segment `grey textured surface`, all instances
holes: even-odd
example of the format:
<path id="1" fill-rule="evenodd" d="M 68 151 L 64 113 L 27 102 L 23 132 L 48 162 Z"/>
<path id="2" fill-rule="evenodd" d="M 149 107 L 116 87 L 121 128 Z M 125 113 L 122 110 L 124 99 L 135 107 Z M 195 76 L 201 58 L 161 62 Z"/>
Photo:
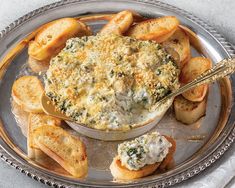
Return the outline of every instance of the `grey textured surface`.
<path id="1" fill-rule="evenodd" d="M 202 19 L 214 27 L 232 43 L 235 44 L 235 29 L 234 20 L 235 12 L 233 11 L 235 7 L 235 0 L 170 0 L 162 0 L 165 2 L 174 5 L 190 12 Z M 27 13 L 32 10 L 53 2 L 57 2 L 54 0 L 1 0 L 0 7 L 0 30 L 2 29 L 19 17 Z M 18 172 L 14 169 L 5 164 L 4 162 L 0 161 L 0 188 L 16 188 L 20 187 L 25 188 L 32 188 L 47 187 L 33 180 Z M 202 173 L 200 176 L 195 177 L 188 181 L 176 187 L 186 187 L 194 182 L 200 182 L 200 179 L 210 175 L 214 171 L 218 169 L 230 160 L 231 156 L 235 156 L 235 145 L 217 162 L 210 168 Z M 223 185 L 217 187 L 224 187 L 227 183 L 227 187 L 234 187 L 234 180 L 231 181 L 223 182 Z M 209 187 L 204 185 L 200 185 L 200 187 Z M 233 165 L 232 163 L 229 165 Z"/>

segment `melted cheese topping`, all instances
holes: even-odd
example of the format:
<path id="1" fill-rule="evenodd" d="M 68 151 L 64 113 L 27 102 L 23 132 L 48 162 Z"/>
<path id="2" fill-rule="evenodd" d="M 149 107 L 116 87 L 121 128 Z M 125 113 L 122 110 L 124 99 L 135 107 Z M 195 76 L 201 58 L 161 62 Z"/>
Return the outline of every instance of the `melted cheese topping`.
<path id="1" fill-rule="evenodd" d="M 132 38 L 108 34 L 110 35 L 99 35 L 79 38 L 75 38 L 68 40 L 65 48 L 55 57 L 51 60 L 49 69 L 46 74 L 45 79 L 45 87 L 46 93 L 60 110 L 77 122 L 93 128 L 100 129 L 125 130 L 131 128 L 133 124 L 137 124 L 146 121 L 146 114 L 155 103 L 167 94 L 179 87 L 178 80 L 179 71 L 169 55 L 163 50 L 159 44 L 149 41 L 141 41 Z"/>
<path id="2" fill-rule="evenodd" d="M 119 144 L 118 149 L 118 155 L 123 166 L 124 166 L 130 170 L 138 170 L 145 166 L 145 165 L 152 164 L 159 162 L 162 162 L 168 153 L 169 152 L 169 148 L 172 146 L 170 142 L 163 136 L 162 136 L 157 132 L 152 132 L 154 133 L 149 133 L 140 137 L 139 137 L 134 140 L 125 142 L 121 144 Z"/>

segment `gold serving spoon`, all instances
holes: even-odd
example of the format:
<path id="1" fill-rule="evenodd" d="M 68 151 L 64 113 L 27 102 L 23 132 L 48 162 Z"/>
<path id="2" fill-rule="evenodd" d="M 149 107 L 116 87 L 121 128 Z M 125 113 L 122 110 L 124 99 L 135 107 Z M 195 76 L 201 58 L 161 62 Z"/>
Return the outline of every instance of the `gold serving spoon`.
<path id="1" fill-rule="evenodd" d="M 157 107 L 165 102 L 169 99 L 173 98 L 195 87 L 199 86 L 203 84 L 208 84 L 216 81 L 235 72 L 235 58 L 230 58 L 232 59 L 225 59 L 214 65 L 212 69 L 210 69 L 199 76 L 194 80 L 187 84 L 181 87 L 177 90 L 172 93 L 171 93 L 160 100 L 154 105 L 155 109 L 157 109 Z M 44 112 L 52 116 L 57 117 L 61 119 L 72 121 L 71 119 L 63 114 L 59 111 L 57 110 L 48 97 L 44 94 L 43 94 L 41 98 L 41 102 Z"/>
<path id="2" fill-rule="evenodd" d="M 44 112 L 49 115 L 56 117 L 60 119 L 71 121 L 72 121 L 71 119 L 64 114 L 58 110 L 56 108 L 54 104 L 53 106 L 53 102 L 50 100 L 49 96 L 48 98 L 44 92 L 41 97 L 41 105 L 43 109 Z"/>
<path id="3" fill-rule="evenodd" d="M 199 76 L 195 79 L 187 84 L 181 87 L 163 98 L 156 103 L 154 107 L 155 107 L 155 109 L 160 105 L 167 101 L 167 100 L 175 97 L 193 88 L 204 84 L 208 84 L 225 77 L 235 72 L 235 58 L 230 58 L 232 59 L 225 59 L 216 64 L 210 69 L 206 71 Z"/>

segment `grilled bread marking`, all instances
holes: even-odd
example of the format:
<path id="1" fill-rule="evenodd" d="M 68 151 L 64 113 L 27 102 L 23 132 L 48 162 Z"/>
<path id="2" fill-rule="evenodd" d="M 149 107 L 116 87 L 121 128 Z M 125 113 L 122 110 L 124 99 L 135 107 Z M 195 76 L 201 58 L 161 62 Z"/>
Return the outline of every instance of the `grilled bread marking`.
<path id="1" fill-rule="evenodd" d="M 41 82 L 37 77 L 33 76 L 22 76 L 15 81 L 12 87 L 12 95 L 13 99 L 24 111 L 36 113 L 42 113 L 43 111 L 40 100 L 42 93 L 43 95 L 44 90 L 43 86 Z"/>
<path id="2" fill-rule="evenodd" d="M 179 25 L 179 21 L 176 17 L 172 16 L 167 16 L 158 18 L 155 19 L 151 19 L 144 21 L 138 23 L 133 26 L 127 31 L 126 35 L 135 38 L 143 40 L 154 40 L 159 43 L 163 42 L 169 38 L 175 32 Z"/>
<path id="3" fill-rule="evenodd" d="M 65 45 L 66 41 L 70 38 L 78 36 L 79 37 L 87 35 L 91 35 L 91 32 L 88 26 L 87 27 L 84 23 L 73 18 L 61 18 L 63 19 L 56 20 L 51 22 L 47 24 L 39 31 L 35 37 L 35 39 L 29 43 L 29 47 L 28 52 L 29 56 L 30 56 L 35 59 L 41 61 L 47 60 L 54 56 L 62 50 Z"/>
<path id="4" fill-rule="evenodd" d="M 85 177 L 87 174 L 88 169 L 88 165 L 86 151 L 85 146 L 82 141 L 78 138 L 69 134 L 69 133 L 62 129 L 62 128 L 54 126 L 43 125 L 36 129 L 35 130 L 33 134 L 34 140 L 38 147 L 45 153 L 60 164 L 63 168 L 75 177 Z"/>
<path id="5" fill-rule="evenodd" d="M 174 110 L 176 119 L 181 122 L 185 124 L 192 124 L 199 120 L 201 117 L 205 115 L 206 111 L 206 97 L 200 102 L 193 102 L 186 99 L 183 96 L 179 95 L 181 96 L 177 96 L 174 101 Z"/>
<path id="6" fill-rule="evenodd" d="M 127 31 L 133 22 L 133 13 L 130 11 L 126 11 L 128 10 L 120 12 L 114 16 L 113 17 L 101 30 L 100 33 L 102 34 L 109 33 L 121 35 Z"/>
<path id="7" fill-rule="evenodd" d="M 196 78 L 204 72 L 212 68 L 212 64 L 211 60 L 203 57 L 195 57 L 191 59 L 190 60 L 182 69 L 180 76 L 180 81 L 183 85 L 188 83 Z M 203 100 L 206 94 L 208 89 L 208 85 L 203 85 L 194 88 L 182 94 L 185 98 L 191 101 L 198 102 Z"/>

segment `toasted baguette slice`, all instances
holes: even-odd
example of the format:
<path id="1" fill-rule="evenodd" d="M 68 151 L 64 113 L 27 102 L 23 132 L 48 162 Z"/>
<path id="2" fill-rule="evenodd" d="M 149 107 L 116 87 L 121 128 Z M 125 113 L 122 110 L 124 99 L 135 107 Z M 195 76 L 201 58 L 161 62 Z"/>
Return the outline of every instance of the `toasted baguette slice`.
<path id="1" fill-rule="evenodd" d="M 36 113 L 42 113 L 43 111 L 40 100 L 41 96 L 42 95 L 44 91 L 41 81 L 35 76 L 23 76 L 21 77 L 15 81 L 12 87 L 12 95 L 13 99 L 24 111 Z"/>
<path id="2" fill-rule="evenodd" d="M 113 17 L 101 30 L 100 33 L 102 34 L 111 33 L 119 35 L 121 35 L 127 31 L 133 22 L 133 15 L 131 11 L 126 11 L 128 10 L 120 12 Z"/>
<path id="3" fill-rule="evenodd" d="M 177 96 L 174 100 L 174 110 L 176 119 L 181 122 L 188 125 L 192 124 L 198 121 L 201 117 L 205 115 L 206 111 L 206 97 L 200 102 L 193 102 L 186 99 L 183 96 L 179 95 L 181 96 Z"/>
<path id="4" fill-rule="evenodd" d="M 203 54 L 205 51 L 205 50 L 202 43 L 201 42 L 201 41 L 195 32 L 188 28 L 188 27 L 182 25 L 178 26 L 185 31 L 184 32 L 188 35 L 190 43 L 198 52 Z"/>
<path id="5" fill-rule="evenodd" d="M 188 83 L 196 78 L 204 72 L 212 68 L 212 63 L 209 59 L 202 57 L 195 57 L 191 59 L 190 60 L 182 69 L 180 77 L 180 82 L 184 85 Z M 198 102 L 203 100 L 206 94 L 208 89 L 208 85 L 201 85 L 203 86 L 199 86 L 192 89 L 183 93 L 182 95 L 187 99 L 191 101 Z"/>
<path id="6" fill-rule="evenodd" d="M 172 146 L 169 150 L 169 151 L 166 157 L 161 163 L 157 163 L 149 165 L 147 165 L 141 169 L 139 170 L 130 170 L 124 166 L 122 166 L 121 162 L 118 156 L 115 157 L 112 162 L 110 166 L 110 169 L 112 174 L 115 179 L 122 180 L 129 180 L 141 178 L 146 176 L 150 175 L 155 172 L 158 168 L 162 170 L 163 169 L 171 162 L 176 149 L 176 145 L 175 140 L 170 137 L 165 136 L 170 143 L 171 141 Z"/>
<path id="7" fill-rule="evenodd" d="M 35 144 L 34 140 L 33 135 L 34 130 L 41 126 L 46 125 L 57 126 L 61 126 L 61 120 L 57 118 L 44 114 L 38 114 L 30 113 L 28 119 L 28 133 L 27 138 L 28 144 L 28 148 L 32 148 L 41 149 Z"/>
<path id="8" fill-rule="evenodd" d="M 49 60 L 40 61 L 33 58 L 29 56 L 28 60 L 28 64 L 32 71 L 36 73 L 42 72 L 46 72 L 48 70 L 49 66 Z"/>
<path id="9" fill-rule="evenodd" d="M 35 37 L 34 41 L 29 42 L 28 54 L 35 59 L 41 61 L 47 60 L 56 55 L 65 45 L 66 41 L 70 38 L 77 36 L 91 35 L 91 31 L 90 30 L 84 23 L 72 18 L 61 18 L 63 19 L 56 20 L 52 22 L 47 24 L 39 31 Z"/>
<path id="10" fill-rule="evenodd" d="M 35 129 L 46 124 L 48 125 L 55 126 L 60 126 L 62 121 L 57 118 L 52 117 L 45 114 L 36 114 L 30 113 L 28 119 L 28 124 L 27 141 L 27 145 L 28 157 L 32 159 L 41 165 L 49 169 L 53 169 L 54 170 L 63 172 L 62 166 L 61 168 L 59 164 L 58 164 L 52 159 L 48 156 L 35 144 L 34 140 L 33 133 Z"/>
<path id="11" fill-rule="evenodd" d="M 179 21 L 176 17 L 172 16 L 165 16 L 167 17 L 162 17 L 154 19 L 150 19 L 142 22 L 140 22 L 131 27 L 127 32 L 126 35 L 139 39 L 146 40 L 154 40 L 159 43 L 163 42 L 166 40 L 175 32 L 179 25 Z"/>
<path id="12" fill-rule="evenodd" d="M 36 129 L 33 134 L 35 143 L 36 143 L 41 150 L 49 156 L 56 161 L 67 171 L 71 174 L 76 177 L 85 177 L 87 174 L 88 169 L 88 165 L 86 151 L 85 146 L 80 139 L 76 137 L 71 135 L 60 127 L 44 125 Z"/>
<path id="13" fill-rule="evenodd" d="M 169 39 L 164 42 L 163 41 L 163 46 L 172 48 L 176 50 L 176 51 L 179 55 L 180 59 L 179 58 L 180 63 L 180 67 L 183 67 L 185 62 L 187 62 L 186 59 L 191 56 L 190 47 L 189 38 L 185 32 L 180 28 L 178 27 L 174 33 Z"/>

